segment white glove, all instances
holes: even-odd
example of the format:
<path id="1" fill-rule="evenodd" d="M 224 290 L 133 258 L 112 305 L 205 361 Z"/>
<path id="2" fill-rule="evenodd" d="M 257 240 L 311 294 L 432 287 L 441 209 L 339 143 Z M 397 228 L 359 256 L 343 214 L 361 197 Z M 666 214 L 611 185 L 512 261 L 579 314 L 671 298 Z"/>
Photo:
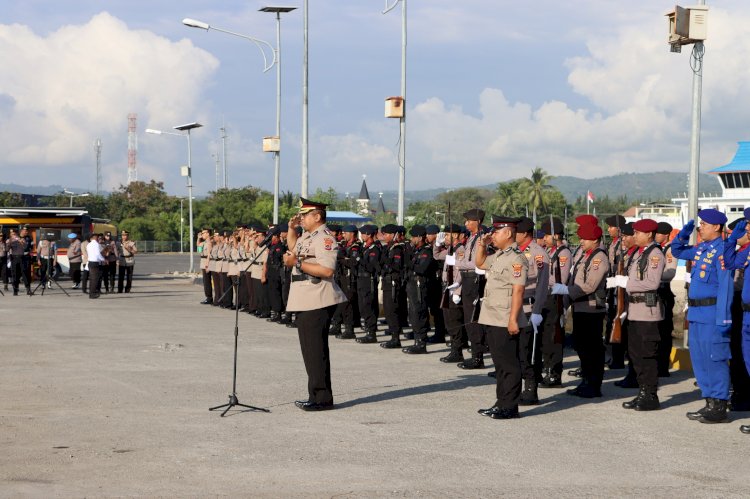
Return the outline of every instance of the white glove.
<path id="1" fill-rule="evenodd" d="M 551 294 L 556 295 L 568 295 L 568 288 L 566 285 L 559 283 L 555 283 L 552 288 L 551 293 Z"/>
<path id="2" fill-rule="evenodd" d="M 616 282 L 617 287 L 626 288 L 627 286 L 628 280 L 628 276 L 617 275 L 614 278 Z"/>
<path id="3" fill-rule="evenodd" d="M 617 287 L 616 281 L 616 277 L 609 277 L 607 278 L 606 279 L 606 288 L 609 289 Z"/>
<path id="4" fill-rule="evenodd" d="M 456 282 L 455 282 L 446 288 L 448 289 L 446 290 L 452 290 L 457 288 L 458 286 L 459 288 L 460 283 Z"/>
<path id="5" fill-rule="evenodd" d="M 436 244 L 439 246 L 443 245 L 446 239 L 446 234 L 443 232 L 439 232 L 436 237 Z"/>
<path id="6" fill-rule="evenodd" d="M 684 280 L 686 284 L 690 284 L 691 282 L 691 274 L 687 273 L 686 272 Z"/>
<path id="7" fill-rule="evenodd" d="M 536 329 L 543 322 L 543 318 L 541 314 L 538 314 L 532 313 L 530 317 L 531 322 L 534 328 Z"/>
<path id="8" fill-rule="evenodd" d="M 486 273 L 486 271 L 477 267 L 476 269 L 475 267 L 475 273 L 478 275 L 485 275 Z"/>
<path id="9" fill-rule="evenodd" d="M 461 301 L 461 299 L 460 295 L 455 295 L 455 293 L 452 297 L 454 304 L 458 305 Z"/>

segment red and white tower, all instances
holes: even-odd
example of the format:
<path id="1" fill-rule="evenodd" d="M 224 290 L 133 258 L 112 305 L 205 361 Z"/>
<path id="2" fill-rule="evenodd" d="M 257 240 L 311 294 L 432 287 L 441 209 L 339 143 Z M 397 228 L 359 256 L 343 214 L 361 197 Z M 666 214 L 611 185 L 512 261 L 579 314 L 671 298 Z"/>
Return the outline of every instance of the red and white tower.
<path id="1" fill-rule="evenodd" d="M 131 112 L 128 116 L 128 184 L 137 180 L 137 167 L 136 163 L 137 153 L 137 136 L 136 132 L 137 124 L 137 114 Z"/>

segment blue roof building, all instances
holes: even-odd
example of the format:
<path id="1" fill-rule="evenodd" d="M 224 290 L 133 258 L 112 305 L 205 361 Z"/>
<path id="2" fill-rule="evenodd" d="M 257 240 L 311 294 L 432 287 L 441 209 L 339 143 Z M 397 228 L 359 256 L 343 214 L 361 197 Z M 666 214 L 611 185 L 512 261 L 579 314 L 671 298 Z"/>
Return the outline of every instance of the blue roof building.
<path id="1" fill-rule="evenodd" d="M 719 178 L 724 192 L 724 197 L 747 197 L 750 192 L 738 192 L 737 189 L 750 189 L 750 141 L 742 141 L 738 143 L 738 148 L 732 161 L 729 163 L 711 170 L 707 173 L 717 174 Z"/>

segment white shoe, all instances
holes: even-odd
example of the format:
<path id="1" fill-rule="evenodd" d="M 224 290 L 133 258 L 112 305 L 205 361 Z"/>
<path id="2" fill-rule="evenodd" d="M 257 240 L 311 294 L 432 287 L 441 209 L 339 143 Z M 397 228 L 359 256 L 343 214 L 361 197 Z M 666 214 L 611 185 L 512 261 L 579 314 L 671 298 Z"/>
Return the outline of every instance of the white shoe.
<path id="1" fill-rule="evenodd" d="M 52 288 L 52 285 L 51 281 L 48 281 L 47 284 L 47 288 L 50 289 Z"/>

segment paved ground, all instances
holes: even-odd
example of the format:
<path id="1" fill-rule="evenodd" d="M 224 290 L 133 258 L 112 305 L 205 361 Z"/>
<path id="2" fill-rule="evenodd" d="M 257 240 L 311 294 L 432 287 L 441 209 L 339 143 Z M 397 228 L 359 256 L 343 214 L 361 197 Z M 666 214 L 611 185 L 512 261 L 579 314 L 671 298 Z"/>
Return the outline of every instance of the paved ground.
<path id="1" fill-rule="evenodd" d="M 239 322 L 238 394 L 240 401 L 266 408 L 271 412 L 232 412 L 224 419 L 207 408 L 226 402 L 231 387 L 234 314 L 198 304 L 201 289 L 185 280 L 154 277 L 138 280 L 131 295 L 106 295 L 94 302 L 76 292 L 70 299 L 57 290 L 36 297 L 0 297 L 0 497 L 203 496 L 320 497 L 551 497 L 655 496 L 660 497 L 746 497 L 750 438 L 739 433 L 737 425 L 750 423 L 748 413 L 735 414 L 732 424 L 708 426 L 685 419 L 684 412 L 700 406 L 691 378 L 679 373 L 671 377 L 661 391 L 664 411 L 641 414 L 622 410 L 619 403 L 635 394 L 611 385 L 623 372 L 608 372 L 603 399 L 588 404 L 571 398 L 561 389 L 543 391 L 543 405 L 524 409 L 520 420 L 498 422 L 475 414 L 494 401 L 494 385 L 484 371 L 472 374 L 438 362 L 439 350 L 417 357 L 351 342 L 332 340 L 333 377 L 337 410 L 317 414 L 300 412 L 292 402 L 306 395 L 306 380 L 295 331 L 242 315 Z"/>

